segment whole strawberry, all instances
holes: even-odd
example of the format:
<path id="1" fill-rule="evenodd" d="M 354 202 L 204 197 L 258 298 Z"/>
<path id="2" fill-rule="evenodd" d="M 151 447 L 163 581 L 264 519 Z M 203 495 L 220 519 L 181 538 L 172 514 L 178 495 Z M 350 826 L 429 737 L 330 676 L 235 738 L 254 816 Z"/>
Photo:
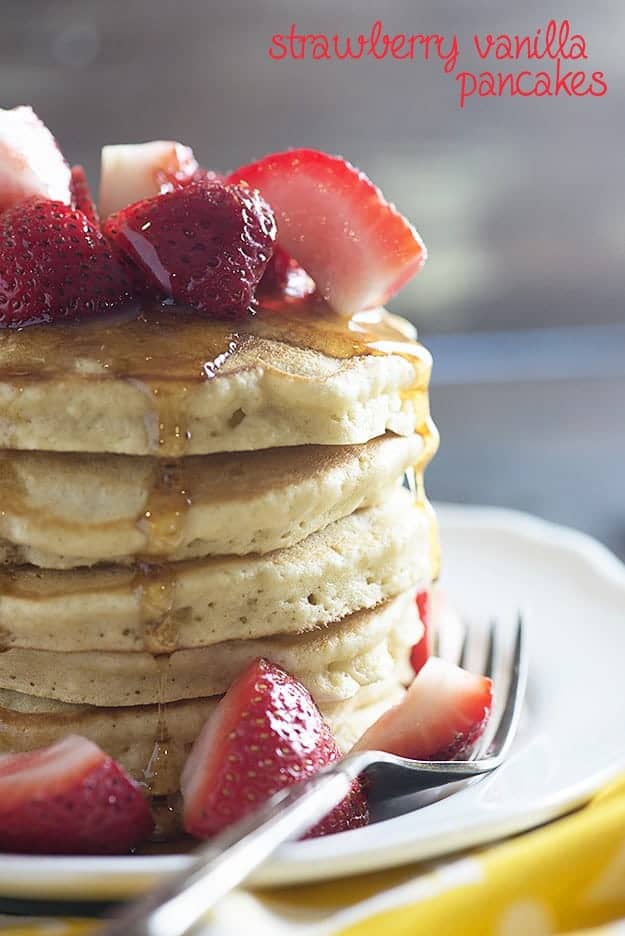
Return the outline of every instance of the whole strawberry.
<path id="1" fill-rule="evenodd" d="M 111 216 L 104 225 L 104 232 L 115 249 L 126 253 L 143 272 L 148 284 L 162 294 L 210 315 L 228 318 L 240 316 L 253 306 L 256 287 L 273 252 L 276 230 L 273 213 L 258 193 L 242 185 L 225 185 L 220 182 L 207 179 L 186 184 L 174 190 L 133 204 Z"/>
<path id="2" fill-rule="evenodd" d="M 65 319 L 78 319 L 113 310 L 131 298 L 132 291 L 127 274 L 114 257 L 110 247 L 97 226 L 88 220 L 84 213 L 60 202 L 33 197 L 9 209 L 0 216 L 0 326 L 16 327 Z"/>
<path id="3" fill-rule="evenodd" d="M 196 740 L 180 779 L 184 802 L 184 822 L 186 831 L 199 838 L 210 837 L 245 815 L 278 791 L 311 776 L 341 757 L 336 741 L 306 688 L 290 675 L 266 660 L 259 659 L 252 662 L 230 688 Z M 368 821 L 367 801 L 360 785 L 356 780 L 350 794 L 324 819 L 308 835 L 324 835 L 361 826 Z"/>

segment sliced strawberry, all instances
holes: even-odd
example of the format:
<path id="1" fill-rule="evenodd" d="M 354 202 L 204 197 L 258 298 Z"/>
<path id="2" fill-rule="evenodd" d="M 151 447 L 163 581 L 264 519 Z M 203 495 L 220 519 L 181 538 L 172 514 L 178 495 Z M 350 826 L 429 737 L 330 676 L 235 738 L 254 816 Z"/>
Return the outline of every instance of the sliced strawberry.
<path id="1" fill-rule="evenodd" d="M 0 326 L 14 327 L 63 319 L 77 319 L 114 309 L 131 297 L 132 288 L 123 269 L 115 259 L 109 246 L 97 226 L 88 221 L 84 214 L 59 202 L 33 198 L 5 211 L 0 217 Z"/>
<path id="2" fill-rule="evenodd" d="M 258 297 L 275 298 L 279 299 L 282 297 L 303 298 L 315 292 L 315 285 L 313 281 L 297 262 L 280 246 L 276 245 L 274 252 L 258 285 Z"/>
<path id="3" fill-rule="evenodd" d="M 424 629 L 422 636 L 418 643 L 413 646 L 410 659 L 415 674 L 418 674 L 427 661 L 430 655 L 430 594 L 428 590 L 424 590 L 417 593 L 416 600 L 419 616 Z"/>
<path id="4" fill-rule="evenodd" d="M 244 182 L 261 193 L 274 210 L 278 227 L 278 243 L 299 262 L 316 283 L 318 291 L 339 312 L 346 315 L 383 304 L 420 269 L 426 258 L 425 247 L 415 229 L 383 196 L 381 192 L 364 174 L 343 159 L 314 150 L 299 149 L 271 155 L 233 172 L 227 181 Z"/>
<path id="5" fill-rule="evenodd" d="M 401 703 L 383 714 L 355 745 L 356 749 L 382 750 L 401 756 L 425 760 L 443 760 L 460 759 L 469 754 L 484 731 L 492 706 L 492 682 L 489 678 L 469 673 L 442 659 L 431 656 L 411 685 Z"/>
<path id="6" fill-rule="evenodd" d="M 190 148 L 174 141 L 154 141 L 148 143 L 104 146 L 101 157 L 100 214 L 103 219 L 134 202 L 157 195 L 162 190 L 168 190 L 176 184 L 192 178 L 199 166 Z"/>
<path id="7" fill-rule="evenodd" d="M 72 735 L 49 747 L 26 753 L 0 755 L 0 850 L 8 852 L 46 854 L 83 854 L 126 853 L 149 836 L 153 827 L 149 806 L 139 785 L 126 775 L 123 769 L 88 739 Z"/>
<path id="8" fill-rule="evenodd" d="M 74 165 L 71 170 L 71 180 L 70 184 L 71 194 L 71 206 L 84 214 L 90 223 L 95 225 L 99 225 L 99 220 L 96 207 L 94 202 L 84 168 L 79 165 Z"/>
<path id="9" fill-rule="evenodd" d="M 143 272 L 147 281 L 163 294 L 207 314 L 226 317 L 238 317 L 253 305 L 256 287 L 272 254 L 275 235 L 275 223 L 272 212 L 260 196 L 246 188 L 204 181 L 193 182 L 169 192 L 131 205 L 109 218 L 104 227 L 104 232 L 116 249 L 125 253 Z"/>
<path id="10" fill-rule="evenodd" d="M 0 109 L 0 212 L 34 196 L 70 203 L 70 170 L 51 133 L 30 107 L 21 106 L 10 110 Z"/>
<path id="11" fill-rule="evenodd" d="M 181 776 L 181 786 L 184 802 L 184 823 L 186 831 L 199 838 L 210 837 L 244 816 L 279 790 L 305 779 L 341 757 L 329 728 L 321 716 L 308 691 L 292 677 L 266 660 L 259 659 L 252 662 L 232 685 L 196 740 Z M 355 786 L 351 795 L 308 834 L 322 835 L 362 825 L 369 821 L 366 801 L 361 786 Z"/>

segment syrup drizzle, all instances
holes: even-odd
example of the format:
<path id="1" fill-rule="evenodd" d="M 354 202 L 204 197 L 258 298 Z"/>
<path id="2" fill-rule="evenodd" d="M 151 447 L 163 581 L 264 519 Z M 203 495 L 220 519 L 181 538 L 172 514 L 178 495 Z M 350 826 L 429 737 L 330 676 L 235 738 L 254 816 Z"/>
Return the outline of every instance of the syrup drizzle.
<path id="1" fill-rule="evenodd" d="M 170 555 L 179 548 L 183 540 L 185 517 L 193 502 L 191 494 L 184 479 L 181 462 L 167 459 L 158 461 L 155 466 L 149 497 L 143 512 L 137 521 L 137 526 L 145 537 L 144 551 L 146 559 L 151 555 L 161 556 Z"/>
<path id="2" fill-rule="evenodd" d="M 167 706 L 164 702 L 170 658 L 170 654 L 155 654 L 154 659 L 159 671 L 157 707 L 157 723 L 153 748 L 148 763 L 144 772 L 144 785 L 148 794 L 152 794 L 159 787 L 159 777 L 162 771 L 166 772 L 169 755 L 170 734 L 167 723 Z"/>
<path id="3" fill-rule="evenodd" d="M 152 440 L 151 448 L 158 454 L 165 451 L 169 457 L 158 459 L 147 503 L 136 524 L 145 537 L 145 557 L 171 555 L 182 543 L 187 514 L 194 501 L 183 480 L 180 461 L 187 453 L 193 432 L 184 417 L 189 384 L 169 383 L 161 378 L 141 381 L 142 388 L 151 398 L 151 416 L 146 427 Z M 166 769 L 170 737 L 167 721 L 166 689 L 171 654 L 177 649 L 179 633 L 176 612 L 176 577 L 168 565 L 153 565 L 148 562 L 138 563 L 135 584 L 140 600 L 140 615 L 145 650 L 152 653 L 159 669 L 158 713 L 157 730 L 153 749 L 145 773 L 146 789 L 151 793 L 158 785 L 159 773 Z M 209 360 L 203 360 L 195 379 L 212 379 L 237 348 L 237 336 L 233 334 L 224 335 L 222 325 L 218 339 L 225 342 L 225 348 Z M 159 826 L 172 808 L 168 805 L 160 813 Z M 148 355 L 144 361 L 151 364 L 152 356 Z M 150 431 L 153 426 L 156 430 L 156 440 Z"/>
<path id="4" fill-rule="evenodd" d="M 256 314 L 236 323 L 236 330 L 227 322 L 208 319 L 184 308 L 162 305 L 142 310 L 130 309 L 122 315 L 71 325 L 43 325 L 20 331 L 0 330 L 0 378 L 23 387 L 36 381 L 70 377 L 82 380 L 101 380 L 108 376 L 143 385 L 147 394 L 155 397 L 154 414 L 159 420 L 150 428 L 154 454 L 158 454 L 160 440 L 177 441 L 176 427 L 168 419 L 167 385 L 175 384 L 174 399 L 179 413 L 181 389 L 213 378 L 234 355 L 258 339 L 272 339 L 344 359 L 361 355 L 394 353 L 418 362 L 423 379 L 419 386 L 425 390 L 431 362 L 429 353 L 396 324 L 396 319 L 380 309 L 359 313 L 350 319 L 338 315 L 319 299 L 310 297 L 303 299 L 265 300 Z"/>

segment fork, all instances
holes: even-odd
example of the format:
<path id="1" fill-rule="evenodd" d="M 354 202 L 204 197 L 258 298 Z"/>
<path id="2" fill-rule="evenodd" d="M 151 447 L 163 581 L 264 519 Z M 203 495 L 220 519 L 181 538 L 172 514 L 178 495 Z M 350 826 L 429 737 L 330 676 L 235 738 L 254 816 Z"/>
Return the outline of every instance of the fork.
<path id="1" fill-rule="evenodd" d="M 259 809 L 195 851 L 191 864 L 143 898 L 127 907 L 99 931 L 101 936 L 184 936 L 218 900 L 240 883 L 282 844 L 311 828 L 348 794 L 355 778 L 366 776 L 369 795 L 386 798 L 425 790 L 489 774 L 503 763 L 510 749 L 520 717 L 527 677 L 527 652 L 522 616 L 518 614 L 505 694 L 502 698 L 501 714 L 495 728 L 491 725 L 490 740 L 483 741 L 469 761 L 421 761 L 404 758 L 380 751 L 358 751 L 327 767 L 310 779 L 278 793 Z M 493 622 L 488 627 L 483 673 L 492 678 L 495 674 L 501 628 Z M 469 625 L 465 625 L 464 634 L 456 661 L 462 666 L 475 649 L 476 631 Z"/>

